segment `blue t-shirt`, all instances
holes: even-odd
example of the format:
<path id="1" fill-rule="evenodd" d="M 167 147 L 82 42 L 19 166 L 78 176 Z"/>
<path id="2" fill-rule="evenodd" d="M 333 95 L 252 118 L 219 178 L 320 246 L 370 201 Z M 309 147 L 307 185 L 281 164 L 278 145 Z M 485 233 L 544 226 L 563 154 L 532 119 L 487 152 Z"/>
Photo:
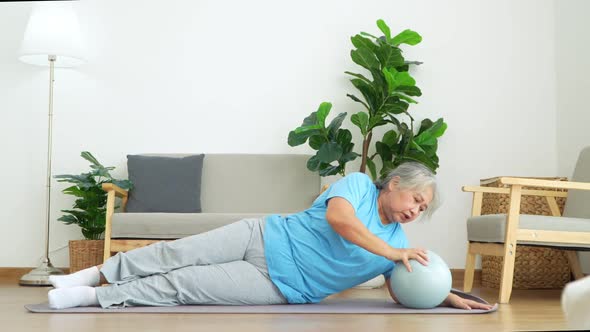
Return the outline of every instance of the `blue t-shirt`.
<path id="1" fill-rule="evenodd" d="M 327 203 L 330 198 L 341 197 L 347 200 L 354 208 L 356 217 L 374 234 L 395 248 L 408 248 L 408 241 L 399 223 L 382 224 L 378 211 L 377 199 L 379 191 L 366 174 L 360 173 L 352 173 L 333 184 L 317 198 L 309 209 L 287 216 L 273 215 L 267 217 L 264 235 L 265 255 L 271 279 L 290 303 L 316 303 L 330 295 L 355 286 L 382 274 L 389 278 L 394 265 L 392 261 L 368 251 L 350 242 L 335 232 L 326 219 Z"/>

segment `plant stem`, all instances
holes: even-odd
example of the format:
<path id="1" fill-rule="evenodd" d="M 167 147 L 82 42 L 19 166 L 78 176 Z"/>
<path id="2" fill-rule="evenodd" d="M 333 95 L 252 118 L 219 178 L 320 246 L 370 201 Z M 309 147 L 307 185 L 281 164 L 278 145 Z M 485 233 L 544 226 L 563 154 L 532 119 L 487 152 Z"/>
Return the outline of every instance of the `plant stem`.
<path id="1" fill-rule="evenodd" d="M 361 158 L 361 165 L 359 170 L 361 173 L 365 173 L 366 167 L 366 162 L 368 155 L 369 146 L 372 138 L 372 130 L 367 133 L 367 135 L 363 141 L 362 155 Z"/>

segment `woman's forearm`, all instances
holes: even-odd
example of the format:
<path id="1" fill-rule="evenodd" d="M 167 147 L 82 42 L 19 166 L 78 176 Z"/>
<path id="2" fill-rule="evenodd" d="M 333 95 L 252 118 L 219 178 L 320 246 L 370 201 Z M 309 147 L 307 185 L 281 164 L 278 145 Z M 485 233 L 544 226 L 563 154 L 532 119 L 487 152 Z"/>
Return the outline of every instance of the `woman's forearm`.
<path id="1" fill-rule="evenodd" d="M 363 248 L 368 251 L 381 256 L 391 259 L 395 256 L 395 249 L 378 237 L 369 231 L 367 227 L 355 216 L 353 207 L 347 201 L 342 198 L 337 197 L 330 200 L 328 207 L 328 211 L 326 216 L 329 224 L 331 225 L 335 232 L 350 242 Z"/>
<path id="2" fill-rule="evenodd" d="M 372 253 L 388 258 L 390 258 L 394 249 L 381 239 L 369 231 L 359 219 L 353 218 L 357 220 L 350 220 L 345 222 L 335 223 L 332 227 L 337 233 L 350 242 L 363 248 Z"/>

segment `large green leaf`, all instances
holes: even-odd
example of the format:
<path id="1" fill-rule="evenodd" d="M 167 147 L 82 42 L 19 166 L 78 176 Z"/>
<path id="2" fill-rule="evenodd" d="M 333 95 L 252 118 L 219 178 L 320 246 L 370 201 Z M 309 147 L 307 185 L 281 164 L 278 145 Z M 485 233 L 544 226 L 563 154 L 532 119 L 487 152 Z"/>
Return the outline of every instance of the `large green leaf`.
<path id="1" fill-rule="evenodd" d="M 342 155 L 343 150 L 341 146 L 337 143 L 333 142 L 325 143 L 319 148 L 317 155 L 320 161 L 326 163 L 330 163 L 339 159 Z"/>
<path id="2" fill-rule="evenodd" d="M 339 114 L 333 119 L 332 120 L 327 128 L 330 139 L 334 138 L 338 130 L 342 124 L 347 114 L 346 112 L 343 112 Z"/>
<path id="3" fill-rule="evenodd" d="M 380 177 L 383 178 L 388 175 L 389 172 L 397 166 L 394 161 L 383 161 L 383 165 L 381 170 L 380 173 Z"/>
<path id="4" fill-rule="evenodd" d="M 94 165 L 99 166 L 103 167 L 102 166 L 98 161 L 91 153 L 87 151 L 83 151 L 82 153 L 81 151 L 81 157 L 92 163 Z"/>
<path id="5" fill-rule="evenodd" d="M 360 103 L 368 110 L 370 110 L 370 108 L 365 102 L 361 100 L 357 97 L 356 96 L 351 94 L 347 94 L 347 96 L 356 102 Z"/>
<path id="6" fill-rule="evenodd" d="M 78 186 L 70 186 L 70 187 L 63 189 L 62 192 L 66 194 L 72 195 L 78 197 L 83 197 L 85 196 L 85 192 L 81 190 L 80 189 Z"/>
<path id="7" fill-rule="evenodd" d="M 425 145 L 432 145 L 436 143 L 437 139 L 443 135 L 446 130 L 447 126 L 444 122 L 442 117 L 435 122 L 427 129 L 419 133 L 414 139 L 417 144 L 422 146 Z"/>
<path id="8" fill-rule="evenodd" d="M 320 164 L 321 163 L 316 154 L 309 159 L 307 163 L 307 167 L 310 171 L 314 171 L 314 172 L 319 170 Z"/>
<path id="9" fill-rule="evenodd" d="M 422 37 L 416 32 L 409 29 L 406 29 L 394 37 L 392 38 L 391 43 L 396 46 L 397 46 L 403 43 L 405 44 L 412 45 L 412 46 L 417 44 L 421 42 L 422 41 Z"/>
<path id="10" fill-rule="evenodd" d="M 64 175 L 55 175 L 54 178 L 59 179 L 56 181 L 61 182 L 82 183 L 91 182 L 92 178 L 90 178 L 87 174 L 73 175 L 66 174 Z"/>
<path id="11" fill-rule="evenodd" d="M 366 38 L 359 34 L 355 35 L 356 36 L 351 37 L 351 41 L 354 46 L 358 48 L 365 48 L 370 50 L 374 52 L 379 47 L 370 39 Z"/>
<path id="12" fill-rule="evenodd" d="M 380 30 L 384 33 L 385 37 L 388 42 L 391 40 L 391 34 L 390 29 L 386 23 L 382 19 L 378 19 L 380 20 L 377 20 L 377 25 Z"/>
<path id="13" fill-rule="evenodd" d="M 332 105 L 332 104 L 328 102 L 324 102 L 322 103 L 321 103 L 316 112 L 317 114 L 317 124 L 323 128 L 325 127 L 325 120 L 327 117 L 331 109 Z"/>
<path id="14" fill-rule="evenodd" d="M 351 161 L 355 159 L 359 156 L 361 156 L 357 153 L 353 152 L 347 152 L 349 153 L 344 153 L 338 161 L 341 164 Z"/>
<path id="15" fill-rule="evenodd" d="M 329 165 L 324 168 L 320 169 L 319 173 L 321 177 L 322 176 L 326 176 L 335 175 L 339 173 L 341 169 L 341 167 L 339 166 L 335 166 Z"/>
<path id="16" fill-rule="evenodd" d="M 322 144 L 326 142 L 326 140 L 325 136 L 319 135 L 315 135 L 310 137 L 309 138 L 309 146 L 313 149 L 318 151 Z"/>
<path id="17" fill-rule="evenodd" d="M 375 69 L 371 69 L 371 73 L 373 78 L 373 82 L 371 82 L 371 86 L 373 86 L 375 91 L 379 94 L 380 92 L 383 97 L 389 95 L 387 83 L 382 71 L 380 70 Z"/>
<path id="18" fill-rule="evenodd" d="M 414 78 L 412 78 L 410 74 L 407 72 L 397 72 L 395 75 L 395 79 L 398 85 L 401 86 L 415 86 L 416 83 Z"/>
<path id="19" fill-rule="evenodd" d="M 399 97 L 395 96 L 389 96 L 381 107 L 378 112 L 384 114 L 400 114 L 406 112 L 409 106 L 407 102 L 400 100 Z"/>
<path id="20" fill-rule="evenodd" d="M 404 156 L 402 160 L 407 160 L 416 161 L 423 164 L 436 174 L 436 169 L 439 165 L 436 163 L 422 152 L 414 150 L 409 150 Z"/>
<path id="21" fill-rule="evenodd" d="M 317 120 L 317 111 L 315 112 L 313 112 L 303 120 L 301 127 L 311 126 L 313 125 L 317 125 L 318 121 Z"/>
<path id="22" fill-rule="evenodd" d="M 342 129 L 338 131 L 336 138 L 336 142 L 339 144 L 344 147 L 349 145 L 352 141 L 352 133 L 347 129 Z"/>
<path id="23" fill-rule="evenodd" d="M 89 165 L 91 169 L 98 169 L 113 170 L 116 168 L 112 166 L 108 167 L 105 167 L 101 165 L 96 165 L 93 164 Z"/>
<path id="24" fill-rule="evenodd" d="M 386 144 L 378 140 L 375 144 L 376 151 L 379 156 L 381 157 L 382 161 L 390 160 L 393 158 L 391 148 Z"/>
<path id="25" fill-rule="evenodd" d="M 363 136 L 364 136 L 368 133 L 369 115 L 365 112 L 359 112 L 357 113 L 352 115 L 351 118 L 351 122 L 356 125 L 360 129 Z"/>
<path id="26" fill-rule="evenodd" d="M 389 130 L 383 135 L 382 142 L 391 148 L 392 147 L 397 143 L 398 139 L 398 133 L 393 130 Z"/>
<path id="27" fill-rule="evenodd" d="M 377 177 L 376 166 L 372 159 L 368 158 L 367 157 L 366 162 L 367 167 L 369 170 L 371 175 L 371 179 L 376 180 Z"/>
<path id="28" fill-rule="evenodd" d="M 378 39 L 379 38 L 369 33 L 365 32 L 360 32 L 360 35 L 365 36 L 366 36 L 370 37 L 374 39 Z"/>
<path id="29" fill-rule="evenodd" d="M 414 86 L 405 86 L 401 85 L 403 86 L 399 86 L 396 88 L 396 92 L 400 92 L 405 94 L 409 96 L 420 96 L 422 95 L 421 91 L 418 87 Z"/>
<path id="30" fill-rule="evenodd" d="M 370 84 L 373 82 L 364 76 L 365 75 L 349 72 L 350 71 L 345 71 L 346 74 L 353 76 L 357 78 L 361 79 Z"/>
<path id="31" fill-rule="evenodd" d="M 424 131 L 431 127 L 434 123 L 431 119 L 426 118 L 421 121 L 420 126 L 418 133 L 418 135 L 422 133 Z"/>
<path id="32" fill-rule="evenodd" d="M 298 134 L 312 132 L 310 133 L 314 133 L 322 129 L 323 127 L 319 124 L 313 124 L 315 125 L 303 126 L 299 127 L 294 130 L 294 132 Z"/>
<path id="33" fill-rule="evenodd" d="M 394 93 L 393 96 L 396 96 L 401 99 L 409 103 L 412 103 L 417 104 L 418 102 L 411 98 L 407 96 L 400 93 Z"/>
<path id="34" fill-rule="evenodd" d="M 292 147 L 298 146 L 305 143 L 309 137 L 308 135 L 304 133 L 298 134 L 294 131 L 290 131 L 288 135 L 288 145 Z"/>
<path id="35" fill-rule="evenodd" d="M 376 55 L 380 62 L 382 68 L 393 68 L 404 65 L 405 60 L 404 59 L 399 48 L 393 46 L 388 44 L 382 44 L 375 52 Z"/>
<path id="36" fill-rule="evenodd" d="M 370 107 L 370 111 L 376 110 L 380 100 L 381 99 L 380 94 L 377 94 L 372 85 L 368 84 L 364 81 L 360 79 L 351 79 L 352 84 L 362 93 L 365 99 Z"/>
<path id="37" fill-rule="evenodd" d="M 67 225 L 69 225 L 74 223 L 78 223 L 78 219 L 74 216 L 69 214 L 67 215 L 63 215 L 56 220 L 64 222 Z"/>
<path id="38" fill-rule="evenodd" d="M 391 70 L 387 68 L 383 68 L 382 72 L 387 83 L 387 93 L 388 95 L 396 89 L 399 85 L 399 84 L 396 79 L 395 74 L 398 72 L 394 70 L 396 69 L 391 68 Z"/>
<path id="39" fill-rule="evenodd" d="M 367 69 L 379 68 L 380 64 L 379 60 L 376 56 L 371 50 L 364 48 L 359 48 L 351 51 L 351 57 L 354 62 L 363 67 Z"/>
<path id="40" fill-rule="evenodd" d="M 370 116 L 367 131 L 373 130 L 372 129 L 380 126 L 385 125 L 388 123 L 384 118 L 384 114 L 379 112 L 375 113 L 375 114 Z"/>

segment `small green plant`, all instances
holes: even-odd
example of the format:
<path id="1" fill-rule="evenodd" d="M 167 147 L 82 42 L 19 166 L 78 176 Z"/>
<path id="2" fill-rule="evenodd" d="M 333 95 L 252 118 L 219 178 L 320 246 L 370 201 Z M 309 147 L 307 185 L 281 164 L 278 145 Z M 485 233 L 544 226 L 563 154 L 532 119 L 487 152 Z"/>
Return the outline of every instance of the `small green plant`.
<path id="1" fill-rule="evenodd" d="M 373 179 L 377 179 L 376 156 L 380 159 L 382 167 L 379 173 L 379 178 L 385 176 L 389 170 L 406 161 L 416 161 L 426 165 L 435 173 L 440 164 L 437 154 L 438 140 L 445 132 L 447 125 L 442 118 L 435 121 L 428 119 L 422 120 L 418 128 L 414 128 L 414 119 L 408 111 L 409 106 L 418 102 L 414 98 L 423 95 L 409 71 L 410 66 L 422 64 L 417 61 L 406 61 L 399 46 L 405 44 L 412 46 L 421 42 L 422 38 L 417 32 L 407 29 L 392 38 L 390 29 L 383 20 L 377 20 L 377 26 L 384 35 L 379 37 L 363 32 L 350 38 L 355 49 L 350 52 L 352 60 L 370 73 L 372 80 L 360 73 L 344 72 L 353 77 L 350 82 L 362 94 L 362 99 L 352 94 L 346 94 L 350 98 L 361 105 L 364 109 L 352 115 L 350 120 L 359 129 L 363 139 L 361 154 L 354 152 L 351 131 L 340 128 L 346 116 L 347 112 L 339 113 L 326 127 L 326 121 L 332 106 L 330 102 L 322 102 L 317 110 L 304 119 L 302 125 L 289 133 L 287 142 L 291 146 L 297 146 L 307 142 L 311 148 L 318 152 L 308 160 L 307 166 L 310 171 L 317 171 L 322 176 L 339 174 L 345 176 L 345 164 L 361 156 L 360 172 L 365 172 L 367 167 Z M 390 128 L 374 145 L 374 153 L 370 155 L 370 149 L 373 137 L 373 129 L 384 125 Z M 403 121 L 410 119 L 409 124 Z"/>
<path id="2" fill-rule="evenodd" d="M 77 175 L 60 175 L 54 176 L 58 182 L 66 182 L 75 184 L 61 191 L 77 198 L 72 209 L 60 210 L 66 214 L 57 219 L 68 225 L 75 224 L 81 227 L 82 233 L 86 239 L 93 240 L 100 239 L 105 230 L 107 193 L 102 188 L 102 183 L 112 183 L 124 189 L 128 190 L 132 188 L 132 183 L 128 180 L 116 180 L 108 173 L 116 167 L 104 167 L 89 151 L 83 151 L 80 156 L 90 162 L 91 171 Z"/>

